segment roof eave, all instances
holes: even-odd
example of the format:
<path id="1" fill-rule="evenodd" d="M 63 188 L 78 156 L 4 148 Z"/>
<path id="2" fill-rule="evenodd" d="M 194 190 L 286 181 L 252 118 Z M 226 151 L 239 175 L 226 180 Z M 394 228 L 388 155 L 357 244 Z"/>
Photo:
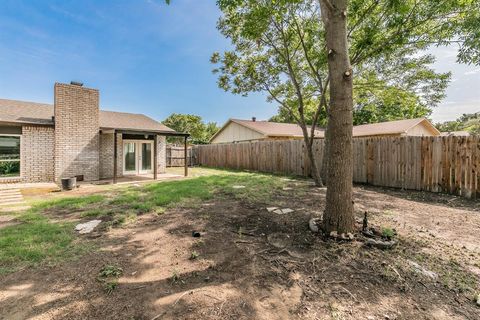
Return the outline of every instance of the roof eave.
<path id="1" fill-rule="evenodd" d="M 8 120 L 9 121 L 0 120 L 0 124 L 21 125 L 29 125 L 48 126 L 54 126 L 54 123 L 45 121 L 45 122 L 26 121 L 22 121 Z"/>
<path id="2" fill-rule="evenodd" d="M 146 129 L 130 128 L 116 128 L 104 127 L 100 127 L 100 130 L 113 130 L 118 133 L 137 134 L 158 134 L 168 136 L 183 136 L 187 137 L 191 135 L 189 133 L 185 133 L 173 131 L 157 130 Z"/>

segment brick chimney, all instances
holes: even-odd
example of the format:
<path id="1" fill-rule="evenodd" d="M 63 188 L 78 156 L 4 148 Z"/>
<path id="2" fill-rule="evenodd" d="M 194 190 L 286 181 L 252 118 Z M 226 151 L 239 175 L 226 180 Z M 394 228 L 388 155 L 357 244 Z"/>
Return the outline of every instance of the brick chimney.
<path id="1" fill-rule="evenodd" d="M 54 111 L 55 133 L 55 180 L 58 181 L 62 178 L 83 175 L 86 181 L 99 180 L 99 94 L 98 90 L 83 87 L 83 83 L 73 82 L 71 84 L 55 83 L 54 90 Z"/>

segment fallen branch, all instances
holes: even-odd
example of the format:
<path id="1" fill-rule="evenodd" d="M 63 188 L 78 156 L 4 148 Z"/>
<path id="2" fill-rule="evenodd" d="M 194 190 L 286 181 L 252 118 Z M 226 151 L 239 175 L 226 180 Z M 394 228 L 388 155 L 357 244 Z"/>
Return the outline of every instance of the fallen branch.
<path id="1" fill-rule="evenodd" d="M 356 296 L 352 294 L 349 290 L 342 286 L 338 286 L 345 291 L 347 293 L 356 301 L 358 301 L 356 297 L 354 297 Z"/>

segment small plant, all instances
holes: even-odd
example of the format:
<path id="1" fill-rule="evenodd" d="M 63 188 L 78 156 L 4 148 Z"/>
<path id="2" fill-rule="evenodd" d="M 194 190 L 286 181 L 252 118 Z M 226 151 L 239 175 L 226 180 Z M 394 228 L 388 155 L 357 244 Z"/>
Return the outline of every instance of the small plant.
<path id="1" fill-rule="evenodd" d="M 103 278 L 114 277 L 119 277 L 123 273 L 123 269 L 117 266 L 113 265 L 106 265 L 101 269 L 99 273 L 99 277 Z"/>
<path id="2" fill-rule="evenodd" d="M 388 240 L 392 239 L 395 235 L 395 231 L 393 229 L 389 228 L 382 228 L 382 237 L 388 239 Z"/>
<path id="3" fill-rule="evenodd" d="M 170 279 L 171 279 L 172 283 L 177 283 L 180 279 L 180 277 L 177 271 L 177 270 L 174 269 L 172 272 L 172 275 Z"/>
<path id="4" fill-rule="evenodd" d="M 239 237 L 243 237 L 242 236 L 244 232 L 245 231 L 243 227 L 240 226 L 238 230 L 238 233 Z"/>
<path id="5" fill-rule="evenodd" d="M 166 209 L 163 207 L 158 207 L 156 208 L 155 209 L 155 213 L 158 215 L 163 215 L 161 214 L 165 213 Z"/>
<path id="6" fill-rule="evenodd" d="M 192 251 L 189 259 L 192 260 L 194 260 L 198 258 L 199 257 L 199 253 L 195 251 Z"/>
<path id="7" fill-rule="evenodd" d="M 111 280 L 113 281 L 109 281 L 104 284 L 104 289 L 105 293 L 110 294 L 117 288 L 118 284 L 117 280 Z"/>
<path id="8" fill-rule="evenodd" d="M 203 239 L 198 239 L 193 243 L 193 247 L 199 248 L 203 246 L 204 246 L 205 243 Z"/>

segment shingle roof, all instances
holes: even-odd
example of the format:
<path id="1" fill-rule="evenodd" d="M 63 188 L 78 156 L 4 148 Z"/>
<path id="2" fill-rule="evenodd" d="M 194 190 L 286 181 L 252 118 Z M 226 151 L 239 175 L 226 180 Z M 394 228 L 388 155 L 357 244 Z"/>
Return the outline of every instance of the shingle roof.
<path id="1" fill-rule="evenodd" d="M 429 127 L 433 134 L 440 135 L 440 133 L 426 118 L 419 118 L 415 119 L 410 119 L 354 126 L 353 129 L 353 137 L 372 136 L 393 135 L 406 133 L 411 128 L 423 122 Z M 218 134 L 231 122 L 237 123 L 253 130 L 267 137 L 304 137 L 300 126 L 296 124 L 286 123 L 280 123 L 264 121 L 258 121 L 234 119 L 230 119 L 214 136 L 211 140 Z M 315 137 L 322 138 L 324 137 L 324 129 L 320 128 L 315 130 Z"/>
<path id="2" fill-rule="evenodd" d="M 54 125 L 53 119 L 54 111 L 54 106 L 50 104 L 37 103 L 4 99 L 0 99 L 0 121 L 12 123 L 22 123 L 48 125 Z M 100 110 L 99 120 L 101 129 L 111 129 L 134 130 L 165 132 L 175 132 L 174 130 L 142 114 L 138 114 L 118 112 Z"/>
<path id="3" fill-rule="evenodd" d="M 406 133 L 410 129 L 415 126 L 423 122 L 434 132 L 438 135 L 440 135 L 440 133 L 427 119 L 423 118 L 418 118 L 414 119 L 409 119 L 369 124 L 354 126 L 353 131 L 353 135 L 356 137 L 366 136 L 381 135 L 389 135 Z"/>
<path id="4" fill-rule="evenodd" d="M 41 125 L 53 125 L 53 106 L 48 104 L 47 104 L 3 99 L 0 99 L 0 121 L 16 123 L 43 124 Z"/>
<path id="5" fill-rule="evenodd" d="M 240 124 L 260 133 L 266 136 L 275 137 L 285 136 L 292 137 L 303 137 L 303 133 L 301 128 L 299 125 L 290 123 L 280 123 L 265 121 L 257 121 L 234 119 L 230 119 L 230 121 Z M 323 129 L 320 128 L 315 130 L 315 136 L 319 137 L 323 137 Z"/>

